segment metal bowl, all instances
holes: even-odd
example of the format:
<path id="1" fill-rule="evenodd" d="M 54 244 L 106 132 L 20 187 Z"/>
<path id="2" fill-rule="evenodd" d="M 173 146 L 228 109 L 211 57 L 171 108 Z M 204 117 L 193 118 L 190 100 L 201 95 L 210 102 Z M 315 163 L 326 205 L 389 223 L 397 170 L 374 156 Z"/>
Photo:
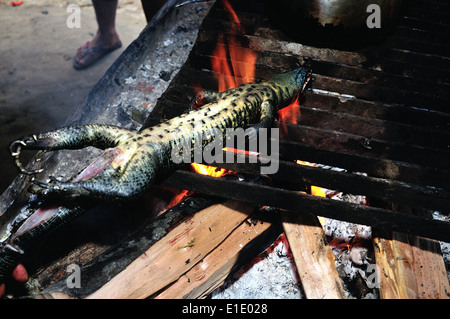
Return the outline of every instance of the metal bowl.
<path id="1" fill-rule="evenodd" d="M 302 41 L 313 42 L 321 46 L 340 47 L 351 46 L 356 47 L 377 42 L 390 32 L 394 26 L 406 0 L 282 0 L 266 0 L 266 12 L 273 23 L 295 39 Z"/>

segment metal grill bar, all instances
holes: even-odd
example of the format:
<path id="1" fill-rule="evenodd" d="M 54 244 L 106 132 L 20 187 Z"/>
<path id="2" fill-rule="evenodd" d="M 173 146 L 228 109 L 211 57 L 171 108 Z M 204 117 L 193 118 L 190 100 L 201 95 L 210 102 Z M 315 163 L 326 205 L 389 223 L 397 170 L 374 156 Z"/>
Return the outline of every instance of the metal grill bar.
<path id="1" fill-rule="evenodd" d="M 298 192 L 255 184 L 225 180 L 183 171 L 177 171 L 164 181 L 162 185 L 172 187 L 185 188 L 205 194 L 224 197 L 262 205 L 267 205 L 301 213 L 311 213 L 322 216 L 356 223 L 370 225 L 379 229 L 403 232 L 443 241 L 450 242 L 450 223 L 436 220 L 426 217 L 400 212 L 350 203 L 312 196 Z"/>

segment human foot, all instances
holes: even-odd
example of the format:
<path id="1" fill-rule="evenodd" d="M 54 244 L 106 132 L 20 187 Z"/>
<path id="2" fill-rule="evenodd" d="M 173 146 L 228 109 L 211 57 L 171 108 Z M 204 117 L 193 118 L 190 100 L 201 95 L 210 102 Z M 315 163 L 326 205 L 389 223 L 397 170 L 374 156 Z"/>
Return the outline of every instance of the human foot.
<path id="1" fill-rule="evenodd" d="M 73 65 L 75 69 L 79 70 L 84 69 L 90 66 L 96 62 L 109 53 L 121 47 L 122 44 L 117 35 L 112 35 L 108 37 L 100 36 L 97 32 L 97 34 L 92 41 L 86 43 L 78 49 L 76 54 L 73 60 Z"/>

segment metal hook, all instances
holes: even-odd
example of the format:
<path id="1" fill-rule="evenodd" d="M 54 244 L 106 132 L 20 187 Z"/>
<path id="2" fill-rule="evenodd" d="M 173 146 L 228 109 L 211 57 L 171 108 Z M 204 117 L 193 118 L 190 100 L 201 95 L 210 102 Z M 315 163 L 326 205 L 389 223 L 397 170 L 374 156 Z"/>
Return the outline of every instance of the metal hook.
<path id="1" fill-rule="evenodd" d="M 15 164 L 18 168 L 21 173 L 28 175 L 33 175 L 39 173 L 43 171 L 43 169 L 39 169 L 32 171 L 30 171 L 26 170 L 20 161 L 20 158 L 19 158 L 22 146 L 26 146 L 26 143 L 22 140 L 17 140 L 13 142 L 12 142 L 10 146 L 10 150 L 11 156 L 15 157 Z"/>

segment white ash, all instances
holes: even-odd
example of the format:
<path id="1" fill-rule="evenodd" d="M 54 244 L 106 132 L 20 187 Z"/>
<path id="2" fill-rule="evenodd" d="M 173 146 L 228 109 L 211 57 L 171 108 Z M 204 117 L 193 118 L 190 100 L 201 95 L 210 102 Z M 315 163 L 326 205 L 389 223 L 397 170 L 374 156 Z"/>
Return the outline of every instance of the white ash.
<path id="1" fill-rule="evenodd" d="M 373 278 L 373 266 L 375 263 L 372 242 L 372 230 L 370 226 L 351 223 L 334 219 L 321 217 L 319 218 L 329 242 L 331 248 L 335 256 L 335 262 L 336 268 L 343 284 L 344 290 L 348 298 L 376 298 L 378 293 L 372 282 Z M 337 200 L 363 205 L 367 203 L 366 197 L 362 195 L 356 195 L 325 189 L 326 197 Z M 348 170 L 321 164 L 313 164 L 314 166 L 330 170 L 346 172 Z M 367 175 L 366 173 L 355 172 L 354 174 Z"/>
<path id="2" fill-rule="evenodd" d="M 450 243 L 440 242 L 440 245 L 444 261 L 445 266 L 447 271 L 447 275 L 450 282 Z"/>
<path id="3" fill-rule="evenodd" d="M 450 282 L 450 243 L 440 241 L 440 246 L 443 257 L 444 263 L 447 271 L 447 275 Z M 450 222 L 450 216 L 446 215 L 443 214 L 437 211 L 436 210 L 433 214 L 433 218 L 439 220 L 447 222 Z"/>
<path id="4" fill-rule="evenodd" d="M 295 278 L 295 269 L 291 260 L 286 252 L 286 246 L 281 242 L 277 244 L 272 252 L 268 253 L 266 257 L 253 265 L 248 271 L 238 271 L 233 278 L 211 293 L 211 298 L 216 299 L 297 299 L 302 298 L 300 288 Z"/>
<path id="5" fill-rule="evenodd" d="M 372 231 L 370 226 L 363 225 L 327 218 L 320 218 L 321 223 L 335 257 L 335 262 L 336 268 L 343 284 L 345 293 L 348 298 L 377 298 L 377 291 L 372 282 L 373 269 L 370 265 L 375 264 L 373 249 L 371 242 L 372 238 Z M 327 197 L 337 200 L 360 204 L 366 204 L 366 196 L 346 194 L 330 190 L 326 190 Z"/>
<path id="6" fill-rule="evenodd" d="M 372 242 L 372 227 L 321 217 L 320 221 L 335 257 L 335 265 L 342 283 L 347 298 L 375 299 L 379 297 L 376 281 L 375 270 L 376 266 Z M 280 246 L 273 252 L 267 255 L 267 257 L 254 265 L 246 271 L 242 270 L 235 276 L 221 287 L 212 293 L 211 298 L 234 298 L 238 299 L 267 298 L 302 298 L 301 289 L 294 278 L 295 267 L 292 267 L 291 261 L 285 254 L 281 253 L 282 247 Z M 367 204 L 365 196 L 347 194 L 330 190 L 325 190 L 326 196 L 332 199 L 345 201 L 363 205 Z M 440 242 L 441 249 L 448 276 L 450 281 L 450 243 Z M 434 211 L 433 218 L 450 222 L 449 216 Z M 343 171 L 343 169 L 317 164 L 320 168 Z"/>

